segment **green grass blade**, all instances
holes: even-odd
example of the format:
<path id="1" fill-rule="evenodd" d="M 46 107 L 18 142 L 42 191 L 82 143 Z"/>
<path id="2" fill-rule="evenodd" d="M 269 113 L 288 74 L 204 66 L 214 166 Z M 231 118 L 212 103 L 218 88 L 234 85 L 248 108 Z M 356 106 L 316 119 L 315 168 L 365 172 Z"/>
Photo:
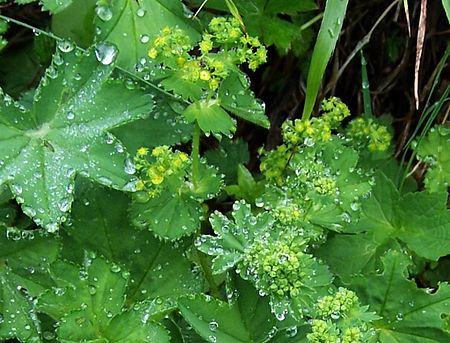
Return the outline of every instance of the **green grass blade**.
<path id="1" fill-rule="evenodd" d="M 339 37 L 346 11 L 348 0 L 328 0 L 326 4 L 324 15 L 314 49 L 307 79 L 307 86 L 305 103 L 302 116 L 303 119 L 307 119 L 311 116 L 316 100 L 318 92 L 327 64 L 331 57 Z"/>
<path id="2" fill-rule="evenodd" d="M 442 2 L 447 18 L 450 24 L 450 0 L 442 0 Z"/>
<path id="3" fill-rule="evenodd" d="M 367 68 L 367 62 L 362 51 L 361 52 L 361 66 L 362 88 L 363 103 L 364 109 L 364 116 L 372 117 L 373 115 L 371 103 L 370 89 L 370 85 L 368 77 Z"/>

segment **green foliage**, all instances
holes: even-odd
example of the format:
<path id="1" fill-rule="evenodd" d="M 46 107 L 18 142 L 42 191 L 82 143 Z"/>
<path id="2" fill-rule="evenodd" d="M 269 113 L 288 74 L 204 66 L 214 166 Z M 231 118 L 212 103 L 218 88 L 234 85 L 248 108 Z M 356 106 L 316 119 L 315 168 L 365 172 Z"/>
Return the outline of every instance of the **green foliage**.
<path id="1" fill-rule="evenodd" d="M 42 5 L 42 9 L 46 11 L 51 11 L 49 12 L 57 14 L 56 13 L 60 12 L 69 6 L 74 1 L 72 0 L 40 0 L 38 4 Z M 22 5 L 30 3 L 37 1 L 35 0 L 15 0 L 16 3 Z M 0 3 L 8 1 L 6 0 L 2 0 Z"/>
<path id="2" fill-rule="evenodd" d="M 78 172 L 98 182 L 115 188 L 133 190 L 132 167 L 122 144 L 106 131 L 145 116 L 151 109 L 152 101 L 150 96 L 143 93 L 129 90 L 120 81 L 108 80 L 112 67 L 109 55 L 98 56 L 101 54 L 110 54 L 112 47 L 104 46 L 103 50 L 96 50 L 96 54 L 106 65 L 98 62 L 93 53 L 87 55 L 74 52 L 61 52 L 74 49 L 70 43 L 63 42 L 58 46 L 59 50 L 55 55 L 53 61 L 35 94 L 33 106 L 29 111 L 6 94 L 1 94 L 3 99 L 0 109 L 3 118 L 1 123 L 2 141 L 0 148 L 3 158 L 0 174 L 1 183 L 8 182 L 18 202 L 23 204 L 23 211 L 51 232 L 57 231 L 59 223 L 65 221 L 73 199 L 72 193 L 74 178 Z"/>
<path id="3" fill-rule="evenodd" d="M 350 280 L 352 275 L 372 269 L 376 265 L 379 258 L 387 249 L 399 247 L 399 241 L 405 243 L 409 249 L 418 255 L 428 259 L 435 260 L 447 254 L 450 248 L 450 212 L 446 207 L 447 197 L 446 193 L 435 193 L 419 192 L 400 195 L 393 183 L 382 174 L 378 174 L 370 198 L 363 202 L 361 220 L 348 228 L 346 234 L 338 235 L 329 240 L 322 248 L 320 254 L 330 265 L 339 276 L 346 280 Z M 354 259 L 355 254 L 360 258 Z"/>
<path id="4" fill-rule="evenodd" d="M 271 150 L 259 146 L 269 125 L 264 104 L 254 96 L 248 75 L 262 81 L 269 72 L 253 73 L 268 57 L 264 43 L 276 45 L 269 56 L 289 51 L 321 14 L 312 19 L 308 12 L 317 9 L 314 1 L 230 0 L 209 0 L 196 17 L 189 10 L 199 8 L 177 0 L 132 0 L 64 1 L 40 1 L 44 7 L 28 6 L 52 33 L 34 27 L 35 35 L 17 29 L 31 26 L 9 17 L 8 43 L 0 55 L 0 340 L 27 342 L 86 342 L 337 343 L 448 342 L 450 338 L 449 286 L 450 218 L 447 189 L 449 180 L 448 129 L 443 123 L 413 144 L 413 157 L 428 168 L 420 192 L 415 181 L 397 189 L 394 182 L 406 167 L 393 158 L 393 130 L 385 125 L 391 121 L 366 116 L 352 118 L 349 108 L 338 98 L 328 98 L 310 119 L 324 70 L 339 36 L 348 1 L 327 1 L 321 29 L 312 58 L 303 119 L 288 120 L 280 127 L 281 144 Z M 14 9 L 32 1 L 10 1 L 7 5 Z M 233 116 L 255 125 L 242 125 Z M 436 109 L 446 103 L 444 95 Z M 219 16 L 230 11 L 233 17 Z M 8 28 L 2 24 L 0 35 Z"/>
<path id="5" fill-rule="evenodd" d="M 440 124 L 439 126 L 432 128 L 428 134 L 415 149 L 417 154 L 418 159 L 422 162 L 427 164 L 428 166 L 424 182 L 427 189 L 432 192 L 439 192 L 446 191 L 450 183 L 450 129 Z"/>
<path id="6" fill-rule="evenodd" d="M 66 262 L 58 261 L 53 264 L 48 272 L 56 284 L 53 288 L 42 294 L 37 305 L 38 310 L 47 314 L 59 322 L 57 331 L 58 339 L 63 342 L 78 341 L 92 341 L 107 340 L 113 342 L 128 342 L 132 341 L 151 342 L 169 342 L 169 338 L 164 329 L 148 321 L 142 321 L 138 310 L 132 309 L 124 311 L 125 293 L 129 277 L 129 273 L 124 273 L 120 268 L 100 258 L 85 258 L 83 269 Z"/>
<path id="7" fill-rule="evenodd" d="M 275 320 L 269 313 L 269 303 L 267 298 L 261 298 L 254 288 L 248 283 L 237 277 L 229 292 L 229 302 L 212 299 L 211 297 L 202 295 L 183 299 L 179 301 L 179 307 L 182 314 L 187 321 L 205 340 L 210 341 L 227 343 L 250 342 L 265 342 L 273 336 L 275 325 Z"/>
<path id="8" fill-rule="evenodd" d="M 282 52 L 286 52 L 293 47 L 293 43 L 298 43 L 302 37 L 302 33 L 298 25 L 291 22 L 302 13 L 309 12 L 317 9 L 316 2 L 309 0 L 292 1 L 262 0 L 253 0 L 249 1 L 241 0 L 234 0 L 236 8 L 241 16 L 245 26 L 249 33 L 256 36 L 261 37 L 266 45 L 274 45 Z M 225 11 L 230 11 L 226 1 L 218 0 L 209 0 L 206 4 L 207 8 Z M 191 1 L 198 5 L 203 2 L 199 0 Z M 288 20 L 282 16 L 289 16 L 293 20 Z"/>
<path id="9" fill-rule="evenodd" d="M 446 320 L 448 320 L 448 302 L 450 298 L 450 289 L 448 284 L 441 284 L 436 292 L 430 290 L 418 289 L 415 282 L 407 279 L 407 267 L 412 263 L 403 253 L 391 251 L 382 257 L 383 265 L 383 271 L 369 276 L 354 278 L 354 286 L 363 301 L 371 304 L 371 309 L 383 318 L 373 324 L 377 329 L 375 336 L 371 338 L 370 342 L 440 342 L 448 341 L 450 337 Z"/>

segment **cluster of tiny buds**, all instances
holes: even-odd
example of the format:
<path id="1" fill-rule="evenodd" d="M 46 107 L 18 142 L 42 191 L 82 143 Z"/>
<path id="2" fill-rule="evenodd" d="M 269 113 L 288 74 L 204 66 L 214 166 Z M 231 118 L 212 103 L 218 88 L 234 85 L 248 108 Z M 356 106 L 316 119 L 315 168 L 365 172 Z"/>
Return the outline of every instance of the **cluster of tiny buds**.
<path id="1" fill-rule="evenodd" d="M 255 282 L 256 288 L 265 293 L 279 297 L 295 297 L 299 295 L 305 280 L 313 271 L 309 269 L 310 261 L 312 257 L 304 252 L 305 246 L 305 242 L 293 236 L 286 235 L 284 239 L 277 240 L 273 239 L 256 240 L 246 252 L 243 264 L 244 264 L 247 276 Z"/>
<path id="2" fill-rule="evenodd" d="M 367 337 L 368 327 L 367 323 L 356 318 L 355 321 L 346 322 L 346 318 L 352 312 L 359 313 L 361 309 L 357 295 L 352 291 L 341 287 L 335 294 L 322 297 L 317 302 L 315 308 L 315 318 L 311 323 L 311 332 L 307 336 L 308 341 L 312 343 L 361 343 L 366 341 L 364 337 Z"/>
<path id="3" fill-rule="evenodd" d="M 377 123 L 371 118 L 368 119 L 361 117 L 355 119 L 350 122 L 346 132 L 346 136 L 354 141 L 356 145 L 363 146 L 367 146 L 369 150 L 373 152 L 378 151 L 386 151 L 389 147 L 391 145 L 392 137 L 391 133 L 387 129 L 386 127 Z"/>

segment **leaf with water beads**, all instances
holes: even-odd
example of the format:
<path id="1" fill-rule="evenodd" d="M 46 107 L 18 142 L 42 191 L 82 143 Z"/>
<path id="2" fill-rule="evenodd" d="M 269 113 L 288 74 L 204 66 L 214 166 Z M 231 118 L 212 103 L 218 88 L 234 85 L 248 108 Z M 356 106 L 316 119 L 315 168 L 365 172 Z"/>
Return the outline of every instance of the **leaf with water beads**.
<path id="1" fill-rule="evenodd" d="M 249 82 L 246 75 L 241 72 L 234 71 L 223 81 L 218 91 L 221 106 L 228 111 L 245 120 L 265 128 L 269 128 L 270 123 L 265 113 L 265 104 L 256 99 L 253 93 L 249 88 L 250 88 Z"/>
<path id="2" fill-rule="evenodd" d="M 438 343 L 450 341 L 450 334 L 446 321 L 448 320 L 450 301 L 450 286 L 446 283 L 441 283 L 436 291 L 428 291 L 424 289 L 419 289 L 414 281 L 406 278 L 408 265 L 412 262 L 402 253 L 390 250 L 382 259 L 384 268 L 382 272 L 362 277 L 357 277 L 352 280 L 352 287 L 358 294 L 362 302 L 370 305 L 370 310 L 375 310 L 382 319 L 374 323 L 377 332 L 370 342 L 389 343 L 393 342 L 408 343 Z"/>
<path id="3" fill-rule="evenodd" d="M 428 169 L 426 173 L 424 182 L 426 188 L 432 192 L 446 191 L 450 183 L 450 128 L 440 124 L 439 126 L 432 128 L 428 134 L 415 149 L 417 153 L 418 159 L 428 165 Z"/>
<path id="4" fill-rule="evenodd" d="M 181 299 L 178 304 L 182 315 L 189 324 L 193 327 L 196 332 L 209 342 L 220 343 L 267 342 L 273 335 L 276 331 L 275 324 L 275 319 L 270 314 L 270 310 L 267 298 L 260 297 L 257 291 L 253 288 L 251 284 L 237 277 L 233 286 L 228 295 L 230 302 L 226 302 L 218 300 L 206 295 L 199 295 Z"/>
<path id="5" fill-rule="evenodd" d="M 60 45 L 52 64 L 48 69 L 36 92 L 32 109 L 28 110 L 1 92 L 4 101 L 0 105 L 0 183 L 8 183 L 18 202 L 28 209 L 27 214 L 49 231 L 56 231 L 60 223 L 66 220 L 73 198 L 72 192 L 75 175 L 80 173 L 102 184 L 124 190 L 133 190 L 132 168 L 127 168 L 128 156 L 120 142 L 107 131 L 127 123 L 145 117 L 152 108 L 152 97 L 136 89 L 130 91 L 122 83 L 109 78 L 113 68 L 113 60 L 117 50 L 112 46 L 101 45 L 97 49 L 95 54 L 82 54 L 72 46 Z"/>
<path id="6" fill-rule="evenodd" d="M 74 0 L 39 0 L 40 5 L 42 5 L 43 9 L 49 11 L 54 14 L 58 13 L 68 7 L 73 1 Z M 16 3 L 21 4 L 26 4 L 31 3 L 37 1 L 35 0 L 16 0 Z"/>
<path id="7" fill-rule="evenodd" d="M 50 269 L 50 273 L 57 286 L 46 292 L 39 298 L 37 306 L 41 312 L 46 313 L 58 322 L 57 336 L 60 341 L 95 341 L 106 340 L 110 342 L 124 343 L 132 341 L 147 342 L 169 342 L 168 334 L 158 325 L 149 321 L 143 321 L 139 315 L 134 309 L 126 309 L 125 304 L 125 294 L 129 277 L 129 273 L 119 267 L 100 258 L 87 258 L 82 268 L 66 262 L 60 261 L 54 262 Z"/>
<path id="8" fill-rule="evenodd" d="M 268 212 L 254 216 L 251 211 L 251 207 L 242 200 L 233 204 L 232 220 L 217 211 L 211 215 L 210 220 L 212 227 L 217 234 L 217 236 L 202 235 L 196 240 L 195 244 L 199 250 L 209 255 L 214 256 L 212 267 L 213 273 L 218 274 L 223 272 L 231 268 L 244 258 L 244 252 L 245 248 L 252 244 L 252 243 L 257 236 L 262 234 L 270 229 L 274 221 Z"/>
<path id="9" fill-rule="evenodd" d="M 42 237 L 31 231 L 26 233 L 15 230 L 0 228 L 0 235 L 0 339 L 16 338 L 24 342 L 40 342 L 40 325 L 37 315 L 34 299 L 53 284 L 46 274 L 50 263 L 56 260 L 59 252 L 59 243 L 55 240 Z"/>
<path id="10" fill-rule="evenodd" d="M 127 289 L 127 303 L 148 299 L 175 300 L 180 296 L 200 291 L 204 285 L 200 275 L 192 270 L 192 263 L 184 255 L 184 242 L 173 243 L 161 241 L 147 230 L 137 230 L 129 224 L 128 211 L 130 201 L 129 197 L 124 193 L 81 180 L 77 184 L 74 203 L 72 212 L 71 225 L 66 227 L 62 232 L 62 257 L 78 263 L 84 260 L 86 250 L 93 251 L 126 268 L 130 273 L 130 283 Z"/>
<path id="11" fill-rule="evenodd" d="M 450 253 L 450 211 L 446 207 L 447 193 L 438 193 L 420 192 L 408 193 L 402 196 L 388 178 L 380 172 L 376 177 L 376 182 L 370 197 L 362 203 L 362 212 L 360 221 L 350 226 L 346 232 L 355 234 L 337 235 L 328 240 L 319 250 L 319 256 L 326 260 L 333 271 L 346 281 L 350 281 L 353 274 L 371 271 L 383 253 L 390 248 L 399 249 L 399 241 L 406 243 L 407 247 L 418 255 L 431 260 L 436 260 Z M 358 259 L 353 258 L 358 255 Z"/>
<path id="12" fill-rule="evenodd" d="M 143 57 L 147 56 L 150 45 L 155 37 L 161 29 L 167 26 L 177 26 L 185 31 L 194 40 L 201 38 L 197 28 L 197 22 L 185 16 L 185 12 L 181 3 L 177 0 L 144 0 L 136 1 L 120 0 L 108 1 L 102 0 L 97 2 L 95 23 L 97 28 L 97 35 L 96 40 L 100 42 L 109 42 L 115 44 L 118 48 L 120 52 L 117 63 L 119 66 L 131 71 L 135 71 L 136 66 Z"/>

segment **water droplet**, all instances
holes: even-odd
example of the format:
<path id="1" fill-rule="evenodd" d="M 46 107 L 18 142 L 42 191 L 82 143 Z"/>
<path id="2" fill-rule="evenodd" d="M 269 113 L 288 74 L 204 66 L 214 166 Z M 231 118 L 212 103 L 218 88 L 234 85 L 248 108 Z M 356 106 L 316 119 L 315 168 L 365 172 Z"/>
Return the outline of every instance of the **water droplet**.
<path id="1" fill-rule="evenodd" d="M 113 264 L 110 269 L 113 273 L 117 273 L 121 271 L 121 269 L 119 265 Z"/>
<path id="2" fill-rule="evenodd" d="M 216 331 L 217 330 L 219 326 L 217 322 L 216 321 L 212 321 L 208 323 L 210 324 L 208 325 L 210 330 L 212 331 Z"/>
<path id="3" fill-rule="evenodd" d="M 148 35 L 144 34 L 145 35 L 141 35 L 140 39 L 141 43 L 143 43 L 144 44 L 149 42 L 150 38 Z"/>
<path id="4" fill-rule="evenodd" d="M 57 46 L 60 51 L 66 53 L 71 52 L 75 47 L 75 46 L 72 42 L 65 40 L 61 40 L 63 41 L 59 41 Z"/>
<path id="5" fill-rule="evenodd" d="M 139 8 L 136 13 L 138 17 L 142 17 L 146 14 L 146 10 L 143 8 Z"/>
<path id="6" fill-rule="evenodd" d="M 95 285 L 89 285 L 88 290 L 90 295 L 95 295 L 97 291 L 97 289 Z"/>
<path id="7" fill-rule="evenodd" d="M 67 198 L 63 198 L 58 204 L 58 209 L 59 207 L 60 211 L 65 212 L 69 211 L 71 206 L 71 200 Z"/>
<path id="8" fill-rule="evenodd" d="M 125 164 L 124 169 L 127 174 L 131 175 L 135 173 L 136 171 L 135 165 L 134 164 L 132 160 L 128 157 L 125 160 Z"/>
<path id="9" fill-rule="evenodd" d="M 110 44 L 106 43 L 101 43 L 96 46 L 95 50 L 95 54 L 98 61 L 104 65 L 109 65 L 114 62 L 117 56 L 118 52 L 118 50 L 115 45 Z"/>
<path id="10" fill-rule="evenodd" d="M 67 119 L 72 120 L 75 118 L 75 115 L 73 111 L 68 111 L 67 114 Z"/>
<path id="11" fill-rule="evenodd" d="M 108 21 L 112 19 L 113 15 L 113 13 L 110 7 L 105 5 L 100 5 L 96 7 L 95 11 L 97 15 L 100 19 L 104 21 Z"/>

